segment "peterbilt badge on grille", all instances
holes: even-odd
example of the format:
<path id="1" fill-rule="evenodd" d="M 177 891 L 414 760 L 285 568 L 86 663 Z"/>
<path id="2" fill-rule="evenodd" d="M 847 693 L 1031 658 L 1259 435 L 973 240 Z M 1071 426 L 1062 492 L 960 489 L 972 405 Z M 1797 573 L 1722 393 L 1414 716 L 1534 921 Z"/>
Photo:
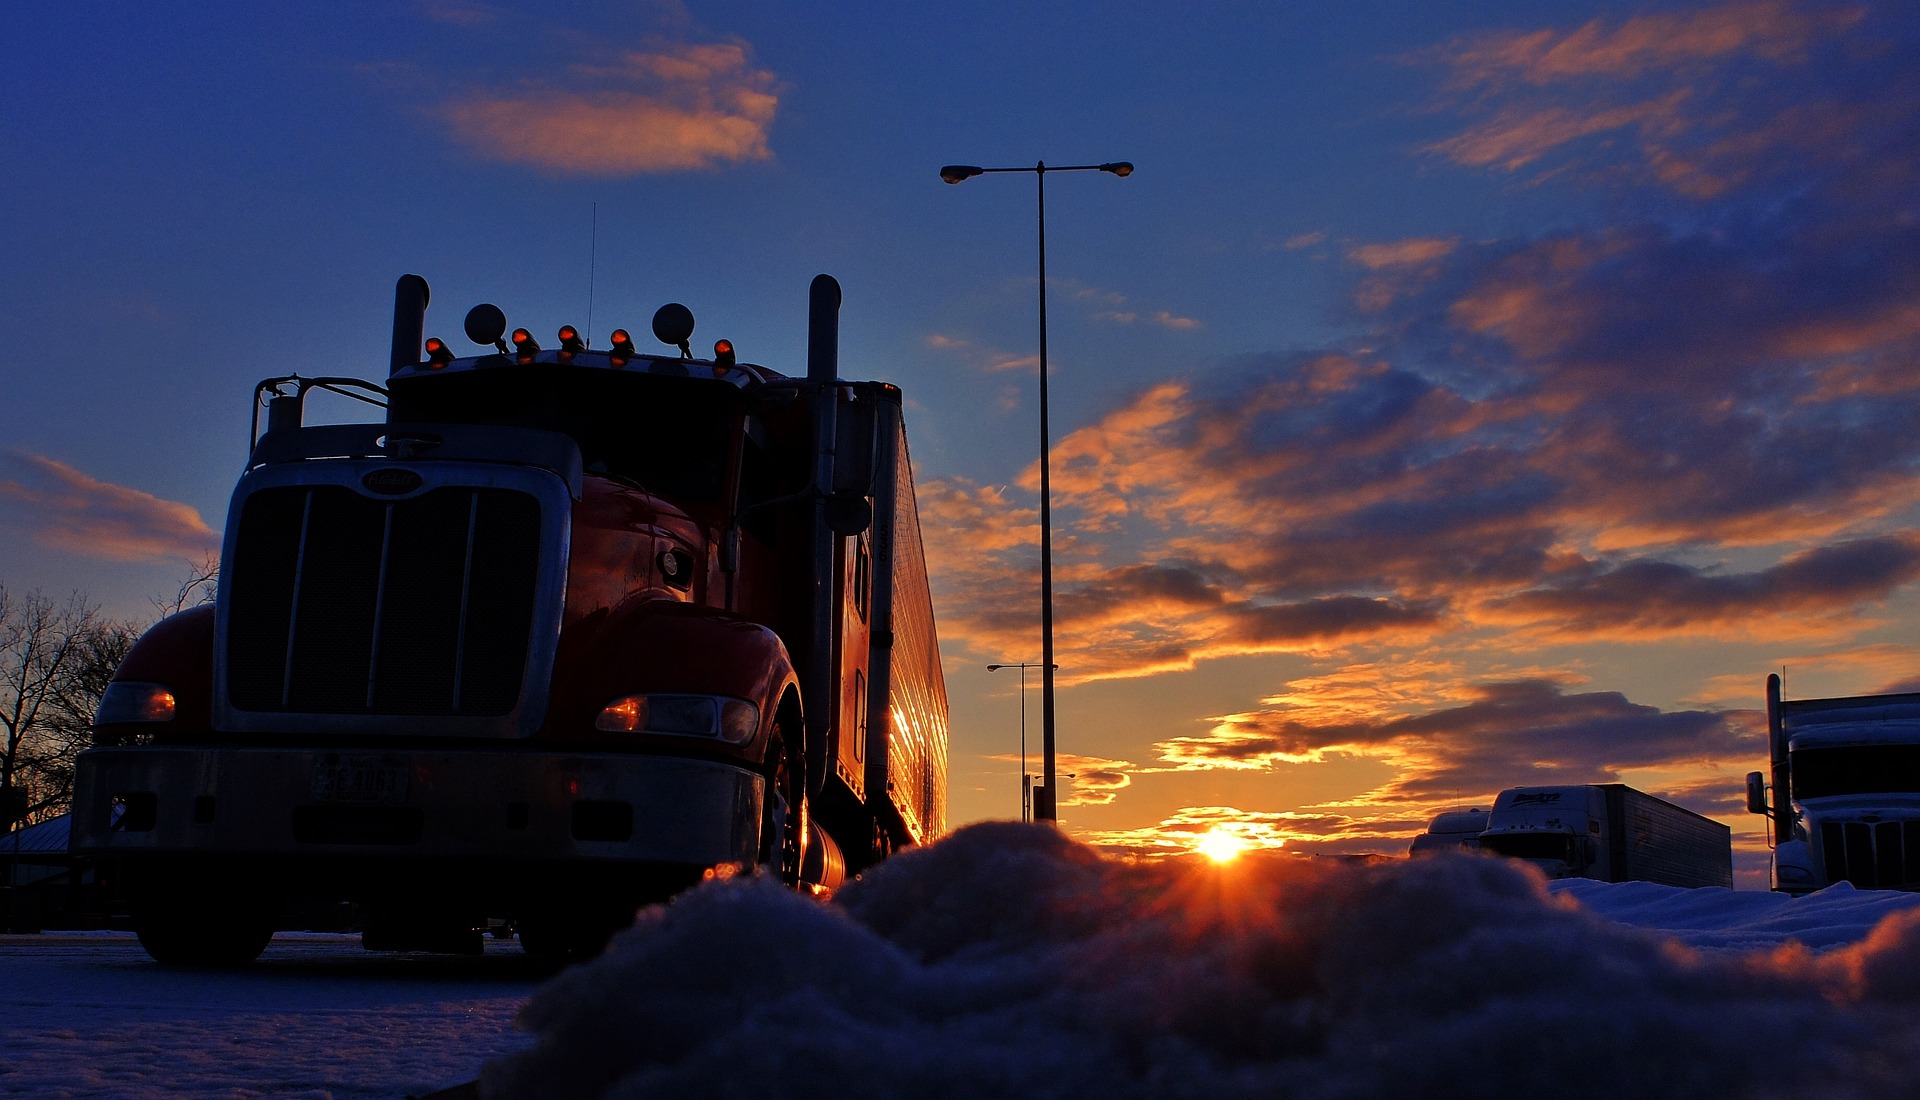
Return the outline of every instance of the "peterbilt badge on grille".
<path id="1" fill-rule="evenodd" d="M 415 491 L 423 485 L 424 479 L 418 472 L 402 468 L 382 468 L 367 473 L 361 480 L 362 485 L 370 492 L 386 495 L 401 495 Z"/>

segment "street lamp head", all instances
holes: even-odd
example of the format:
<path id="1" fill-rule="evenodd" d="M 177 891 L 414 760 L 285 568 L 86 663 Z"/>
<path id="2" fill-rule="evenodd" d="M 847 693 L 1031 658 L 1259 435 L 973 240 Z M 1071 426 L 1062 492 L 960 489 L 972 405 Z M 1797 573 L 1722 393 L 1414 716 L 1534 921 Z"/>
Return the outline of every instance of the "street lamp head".
<path id="1" fill-rule="evenodd" d="M 948 184 L 957 184 L 975 176 L 982 174 L 984 170 L 980 167 L 967 165 L 949 165 L 941 168 L 940 173 L 941 178 Z"/>
<path id="2" fill-rule="evenodd" d="M 1000 664 L 990 664 L 986 666 L 988 672 L 996 671 L 1007 666 Z"/>
<path id="3" fill-rule="evenodd" d="M 1130 162 L 1121 161 L 1102 164 L 1098 166 L 1100 171 L 1111 173 L 1118 177 L 1124 178 L 1130 175 L 1134 169 L 1134 165 Z"/>

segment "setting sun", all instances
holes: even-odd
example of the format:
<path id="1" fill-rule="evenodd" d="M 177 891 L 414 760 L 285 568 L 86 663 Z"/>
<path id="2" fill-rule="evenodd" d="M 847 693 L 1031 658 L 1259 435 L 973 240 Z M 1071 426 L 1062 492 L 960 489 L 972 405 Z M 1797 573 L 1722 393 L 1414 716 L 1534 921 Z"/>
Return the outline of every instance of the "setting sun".
<path id="1" fill-rule="evenodd" d="M 1245 840 L 1227 829 L 1216 826 L 1198 838 L 1195 846 L 1200 853 L 1216 863 L 1226 863 L 1238 857 L 1248 846 Z"/>

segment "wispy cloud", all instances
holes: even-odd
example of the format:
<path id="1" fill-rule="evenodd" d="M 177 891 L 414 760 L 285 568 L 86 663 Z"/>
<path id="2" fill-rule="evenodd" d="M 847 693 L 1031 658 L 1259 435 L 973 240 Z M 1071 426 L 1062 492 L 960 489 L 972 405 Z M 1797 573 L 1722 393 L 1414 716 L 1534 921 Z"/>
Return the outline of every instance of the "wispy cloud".
<path id="1" fill-rule="evenodd" d="M 1430 54 L 1454 68 L 1456 83 L 1471 86 L 1502 86 L 1516 82 L 1544 86 L 1590 77 L 1628 78 L 1654 71 L 1692 71 L 1698 64 L 1752 56 L 1780 63 L 1804 61 L 1814 41 L 1859 24 L 1865 10 L 1857 5 L 1809 5 L 1788 0 L 1740 0 L 1689 11 L 1634 16 L 1615 21 L 1595 19 L 1571 31 L 1500 31 L 1460 38 Z"/>
<path id="2" fill-rule="evenodd" d="M 133 488 L 103 482 L 55 459 L 20 451 L 6 451 L 3 464 L 13 468 L 18 479 L 0 480 L 0 501 L 11 502 L 15 515 L 14 530 L 26 532 L 43 545 L 109 561 L 154 561 L 178 558 L 196 561 L 218 551 L 219 537 L 189 505 L 166 500 Z"/>
<path id="3" fill-rule="evenodd" d="M 574 65 L 547 79 L 531 79 L 509 91 L 479 91 L 446 104 L 441 111 L 457 139 L 483 157 L 562 173 L 612 176 L 705 169 L 772 158 L 767 138 L 779 104 L 778 81 L 773 72 L 753 66 L 746 45 L 736 43 L 674 44 L 625 53 L 603 62 Z"/>
<path id="4" fill-rule="evenodd" d="M 1336 811 L 1253 811 L 1227 806 L 1188 806 L 1153 824 L 1131 829 L 1077 831 L 1075 836 L 1087 843 L 1113 853 L 1149 860 L 1192 856 L 1202 838 L 1217 831 L 1231 834 L 1249 849 L 1276 849 L 1307 842 L 1317 851 L 1330 852 L 1380 846 L 1382 842 L 1394 843 L 1404 833 L 1418 828 L 1425 821 L 1378 819 Z"/>
<path id="5" fill-rule="evenodd" d="M 1851 139 L 1867 134 L 1858 121 L 1883 112 L 1856 110 L 1884 89 L 1829 79 L 1831 71 L 1873 67 L 1857 43 L 1870 10 L 1863 6 L 1797 3 L 1792 0 L 1737 0 L 1697 10 L 1593 21 L 1571 30 L 1501 31 L 1462 37 L 1416 57 L 1450 70 L 1450 87 L 1478 120 L 1456 136 L 1435 143 L 1430 150 L 1464 164 L 1516 171 L 1557 155 L 1582 173 L 1623 170 L 1693 199 L 1721 198 L 1746 182 L 1795 170 L 1783 157 L 1851 155 L 1860 151 Z M 1795 80 L 1790 74 L 1812 68 L 1823 75 L 1819 81 Z M 1900 75 L 1897 51 L 1879 51 Z M 1912 78 L 1894 74 L 1895 86 Z"/>
<path id="6" fill-rule="evenodd" d="M 1348 248 L 1346 255 L 1355 262 L 1370 269 L 1429 264 L 1450 254 L 1459 244 L 1458 238 L 1439 238 L 1423 237 L 1395 241 L 1355 245 Z"/>
<path id="7" fill-rule="evenodd" d="M 1133 773 L 1138 766 L 1129 761 L 1060 752 L 1056 757 L 1056 770 L 1068 795 L 1057 802 L 1059 807 L 1107 805 L 1113 803 L 1122 791 L 1131 785 Z M 985 758 L 992 761 L 1019 764 L 1023 758 L 1016 754 L 998 754 Z M 1039 760 L 1036 752 L 1024 761 L 1031 768 L 1039 768 Z"/>

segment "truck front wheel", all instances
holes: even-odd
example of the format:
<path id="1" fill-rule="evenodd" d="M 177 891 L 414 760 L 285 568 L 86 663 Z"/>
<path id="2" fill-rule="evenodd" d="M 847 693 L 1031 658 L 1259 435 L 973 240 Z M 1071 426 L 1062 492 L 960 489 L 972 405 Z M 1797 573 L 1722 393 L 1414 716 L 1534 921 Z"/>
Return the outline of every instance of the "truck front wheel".
<path id="1" fill-rule="evenodd" d="M 762 827 L 762 864 L 769 872 L 777 873 L 784 884 L 796 887 L 800 885 L 809 826 L 809 814 L 802 760 L 797 744 L 790 749 L 777 726 L 775 745 L 769 750 L 770 765 Z"/>
<path id="2" fill-rule="evenodd" d="M 253 908 L 244 906 L 229 908 L 193 905 L 147 903 L 135 912 L 134 927 L 141 945 L 156 962 L 169 965 L 208 967 L 244 966 L 259 958 L 274 933 L 273 922 Z"/>

